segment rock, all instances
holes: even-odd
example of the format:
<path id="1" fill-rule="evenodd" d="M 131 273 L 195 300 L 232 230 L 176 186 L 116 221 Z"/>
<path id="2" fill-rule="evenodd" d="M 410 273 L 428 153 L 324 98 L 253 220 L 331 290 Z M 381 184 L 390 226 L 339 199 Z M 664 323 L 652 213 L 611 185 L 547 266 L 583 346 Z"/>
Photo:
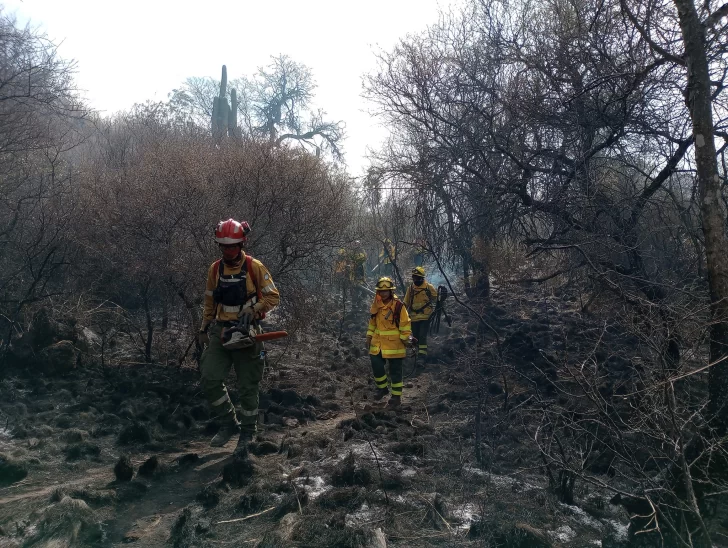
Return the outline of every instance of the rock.
<path id="1" fill-rule="evenodd" d="M 114 468 L 114 473 L 117 481 L 124 482 L 129 481 L 133 478 L 134 469 L 130 458 L 126 455 L 122 455 L 117 462 Z"/>
<path id="2" fill-rule="evenodd" d="M 12 458 L 4 454 L 0 453 L 0 486 L 7 486 L 20 481 L 26 477 L 28 473 L 28 469 L 25 463 Z"/>
<path id="3" fill-rule="evenodd" d="M 43 370 L 50 375 L 69 372 L 76 368 L 78 360 L 77 352 L 72 342 L 67 340 L 62 340 L 41 350 L 38 357 L 39 362 Z"/>

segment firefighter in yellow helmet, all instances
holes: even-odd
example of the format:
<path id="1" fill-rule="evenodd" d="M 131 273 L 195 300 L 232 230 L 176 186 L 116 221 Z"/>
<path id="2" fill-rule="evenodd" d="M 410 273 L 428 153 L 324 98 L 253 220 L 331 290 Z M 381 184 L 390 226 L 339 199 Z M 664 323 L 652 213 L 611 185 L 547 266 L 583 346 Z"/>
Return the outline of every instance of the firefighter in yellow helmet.
<path id="1" fill-rule="evenodd" d="M 367 331 L 367 339 L 374 378 L 377 388 L 375 400 L 381 399 L 391 391 L 388 407 L 396 407 L 400 405 L 403 385 L 403 361 L 406 356 L 406 347 L 410 344 L 411 330 L 411 322 L 407 311 L 403 304 L 394 293 L 395 287 L 390 277 L 381 277 L 375 286 L 376 295 L 370 310 L 370 319 Z M 389 379 L 385 366 L 385 361 L 389 361 Z"/>
<path id="2" fill-rule="evenodd" d="M 434 310 L 435 303 L 437 298 L 437 291 L 434 286 L 425 280 L 425 269 L 421 266 L 417 266 L 412 271 L 412 279 L 413 283 L 407 288 L 404 300 L 412 322 L 412 336 L 418 340 L 418 352 L 423 364 L 426 360 L 427 356 L 427 337 L 429 329 L 430 318 Z"/>

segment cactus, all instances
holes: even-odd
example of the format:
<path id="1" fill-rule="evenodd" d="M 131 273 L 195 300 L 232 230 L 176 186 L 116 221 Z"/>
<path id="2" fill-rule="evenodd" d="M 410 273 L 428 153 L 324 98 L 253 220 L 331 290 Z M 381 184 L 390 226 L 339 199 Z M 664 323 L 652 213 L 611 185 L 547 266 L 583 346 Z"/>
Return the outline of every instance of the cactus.
<path id="1" fill-rule="evenodd" d="M 239 135 L 237 124 L 237 95 L 235 89 L 231 89 L 230 94 L 232 106 L 228 104 L 227 95 L 227 68 L 223 64 L 219 95 L 213 98 L 213 109 L 211 123 L 213 136 L 218 139 L 227 135 L 232 137 Z"/>
<path id="2" fill-rule="evenodd" d="M 233 87 L 230 92 L 231 107 L 228 119 L 228 135 L 236 137 L 240 135 L 239 130 L 237 124 L 237 118 L 238 104 L 236 91 Z"/>

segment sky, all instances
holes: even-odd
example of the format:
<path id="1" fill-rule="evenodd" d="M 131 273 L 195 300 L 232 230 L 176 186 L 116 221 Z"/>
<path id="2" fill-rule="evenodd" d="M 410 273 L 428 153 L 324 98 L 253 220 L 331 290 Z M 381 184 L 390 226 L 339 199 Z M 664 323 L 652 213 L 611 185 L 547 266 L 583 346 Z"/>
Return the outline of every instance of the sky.
<path id="1" fill-rule="evenodd" d="M 286 54 L 311 68 L 318 86 L 314 103 L 328 112 L 330 119 L 346 122 L 345 158 L 352 176 L 361 175 L 366 165 L 367 148 L 378 148 L 386 138 L 386 130 L 371 113 L 373 107 L 362 98 L 362 75 L 376 69 L 376 52 L 390 49 L 407 34 L 420 32 L 438 19 L 438 10 L 448 8 L 454 0 L 314 0 L 307 2 L 287 0 L 218 0 L 214 1 L 126 0 L 1 0 L 6 13 L 15 14 L 21 24 L 28 22 L 43 31 L 58 44 L 61 56 L 77 61 L 77 84 L 92 107 L 107 114 L 130 108 L 135 102 L 164 99 L 189 76 L 211 76 L 219 79 L 222 65 L 226 63 L 229 79 L 253 73 L 257 67 L 267 64 L 272 55 Z"/>

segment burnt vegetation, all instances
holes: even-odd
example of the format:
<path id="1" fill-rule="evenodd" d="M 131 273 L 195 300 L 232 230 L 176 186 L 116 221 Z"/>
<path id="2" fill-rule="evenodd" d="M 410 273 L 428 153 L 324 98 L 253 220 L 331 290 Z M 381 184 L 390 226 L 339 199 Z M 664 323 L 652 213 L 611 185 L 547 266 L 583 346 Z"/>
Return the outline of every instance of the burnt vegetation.
<path id="1" fill-rule="evenodd" d="M 232 81 L 242 93 L 229 135 L 210 131 L 220 82 L 191 77 L 164 102 L 149 102 L 105 118 L 87 108 L 74 85 L 75 64 L 61 59 L 49 38 L 0 12 L 0 497 L 18 505 L 0 510 L 0 545 L 99 545 L 138 541 L 143 545 L 206 546 L 241 537 L 256 546 L 566 546 L 723 546 L 728 540 L 728 241 L 726 180 L 728 4 L 682 0 L 468 0 L 425 30 L 378 54 L 378 69 L 364 77 L 364 93 L 390 132 L 387 146 L 373 153 L 365 177 L 353 181 L 343 163 L 344 125 L 310 106 L 316 86 L 310 69 L 282 55 L 252 76 Z M 211 228 L 228 216 L 247 220 L 253 228 L 247 251 L 266 262 L 282 294 L 282 304 L 267 321 L 290 332 L 287 342 L 271 344 L 261 395 L 261 433 L 235 458 L 223 457 L 200 443 L 219 429 L 201 395 L 197 370 L 201 350 L 195 345 L 207 268 L 218 255 Z M 452 325 L 442 324 L 430 343 L 430 361 L 423 373 L 407 360 L 403 407 L 398 413 L 372 407 L 373 386 L 363 341 L 369 300 L 333 267 L 355 239 L 366 253 L 369 278 L 376 277 L 390 242 L 392 274 L 403 295 L 413 263 L 423 261 L 430 279 L 448 289 Z M 173 504 L 180 507 L 161 537 L 128 507 Z M 52 492 L 40 480 L 54 472 L 74 480 Z M 36 508 L 29 493 L 44 493 Z"/>

